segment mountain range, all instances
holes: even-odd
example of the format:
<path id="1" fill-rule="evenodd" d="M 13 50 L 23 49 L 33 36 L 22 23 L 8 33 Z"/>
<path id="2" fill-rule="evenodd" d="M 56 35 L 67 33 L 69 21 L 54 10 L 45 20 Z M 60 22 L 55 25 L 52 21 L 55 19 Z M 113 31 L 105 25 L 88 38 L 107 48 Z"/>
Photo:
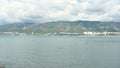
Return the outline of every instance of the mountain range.
<path id="1" fill-rule="evenodd" d="M 37 33 L 53 33 L 62 32 L 77 33 L 81 33 L 90 31 L 93 32 L 120 32 L 120 22 L 110 22 L 94 21 L 84 21 L 81 20 L 77 21 L 59 21 L 53 22 L 39 23 L 41 24 L 35 23 L 28 23 L 30 22 L 26 23 L 17 23 L 2 25 L 0 25 L 0 32 L 15 32 L 30 33 L 32 32 Z"/>

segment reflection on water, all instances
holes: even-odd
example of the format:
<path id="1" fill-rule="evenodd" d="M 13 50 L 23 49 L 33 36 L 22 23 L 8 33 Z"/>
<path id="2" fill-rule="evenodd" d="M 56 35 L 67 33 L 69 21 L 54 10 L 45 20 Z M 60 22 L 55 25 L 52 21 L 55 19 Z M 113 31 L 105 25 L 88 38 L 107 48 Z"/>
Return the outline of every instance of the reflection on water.
<path id="1" fill-rule="evenodd" d="M 41 36 L 0 36 L 0 66 L 4 66 L 7 68 L 120 68 L 120 37 L 101 37 L 93 37 L 75 36 L 47 36 L 49 37 Z"/>

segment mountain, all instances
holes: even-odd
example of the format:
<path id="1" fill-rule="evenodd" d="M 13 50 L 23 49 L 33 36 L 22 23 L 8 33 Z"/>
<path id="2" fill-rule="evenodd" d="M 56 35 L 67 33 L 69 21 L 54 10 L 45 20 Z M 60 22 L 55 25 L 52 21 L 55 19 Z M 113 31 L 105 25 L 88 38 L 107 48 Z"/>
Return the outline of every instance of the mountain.
<path id="1" fill-rule="evenodd" d="M 109 22 L 93 21 L 84 21 L 78 20 L 80 21 L 64 21 L 50 22 L 38 24 L 32 23 L 17 23 L 4 25 L 0 25 L 0 32 L 17 32 L 32 33 L 30 32 L 39 33 L 53 33 L 62 32 L 77 33 L 82 33 L 87 31 L 100 32 L 120 32 L 120 22 Z"/>

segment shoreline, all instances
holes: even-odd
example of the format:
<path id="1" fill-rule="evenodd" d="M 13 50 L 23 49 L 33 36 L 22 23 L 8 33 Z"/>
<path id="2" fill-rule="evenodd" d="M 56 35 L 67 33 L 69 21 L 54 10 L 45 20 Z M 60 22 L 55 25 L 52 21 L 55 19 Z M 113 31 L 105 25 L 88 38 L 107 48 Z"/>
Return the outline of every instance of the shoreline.
<path id="1" fill-rule="evenodd" d="M 10 35 L 4 34 L 0 34 L 0 36 L 77 36 L 90 37 L 98 37 L 96 36 L 101 37 L 105 37 L 114 36 L 112 37 L 116 36 L 114 37 L 120 37 L 120 35 L 30 35 L 32 34 L 24 35 Z"/>
<path id="2" fill-rule="evenodd" d="M 60 32 L 48 33 L 50 32 L 45 33 L 41 33 L 29 32 L 30 33 L 22 32 L 0 32 L 0 35 L 12 35 L 10 36 L 16 35 L 23 36 L 27 35 L 40 36 L 120 36 L 120 32 L 87 32 L 79 33 L 75 32 L 77 33 L 73 32 Z"/>

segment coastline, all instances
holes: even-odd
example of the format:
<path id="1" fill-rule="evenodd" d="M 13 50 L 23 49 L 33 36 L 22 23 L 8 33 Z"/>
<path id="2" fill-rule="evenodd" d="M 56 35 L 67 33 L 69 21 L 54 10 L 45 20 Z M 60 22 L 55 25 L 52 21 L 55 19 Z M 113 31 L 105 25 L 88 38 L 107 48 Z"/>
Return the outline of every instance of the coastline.
<path id="1" fill-rule="evenodd" d="M 29 35 L 38 36 L 120 36 L 120 32 L 89 32 L 77 33 L 78 32 L 74 33 L 70 32 L 72 33 L 68 32 L 63 32 L 49 33 L 38 33 L 30 32 L 32 33 L 19 32 L 0 32 L 0 35 L 8 35 L 12 36 L 16 35 L 23 36 Z"/>

